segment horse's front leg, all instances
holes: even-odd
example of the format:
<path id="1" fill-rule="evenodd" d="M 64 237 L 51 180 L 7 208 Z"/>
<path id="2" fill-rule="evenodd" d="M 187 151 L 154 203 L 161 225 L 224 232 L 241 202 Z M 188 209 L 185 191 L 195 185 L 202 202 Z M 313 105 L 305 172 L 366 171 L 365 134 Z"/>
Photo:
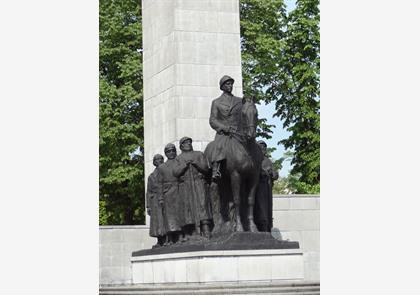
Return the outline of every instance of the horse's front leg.
<path id="1" fill-rule="evenodd" d="M 252 232 L 258 232 L 257 226 L 255 225 L 254 220 L 254 211 L 255 197 L 258 184 L 258 179 L 259 175 L 255 176 L 251 180 L 251 184 L 248 197 L 248 212 L 249 230 Z"/>
<path id="2" fill-rule="evenodd" d="M 241 222 L 240 211 L 240 200 L 241 202 L 240 194 L 241 178 L 240 174 L 236 171 L 231 172 L 231 185 L 233 197 L 235 213 L 236 231 L 243 231 L 243 227 Z"/>

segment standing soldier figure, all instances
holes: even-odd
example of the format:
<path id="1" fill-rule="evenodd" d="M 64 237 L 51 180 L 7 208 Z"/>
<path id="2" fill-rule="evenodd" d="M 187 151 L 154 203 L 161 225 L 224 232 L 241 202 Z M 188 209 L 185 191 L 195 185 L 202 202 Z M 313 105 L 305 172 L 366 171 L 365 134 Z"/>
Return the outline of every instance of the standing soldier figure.
<path id="1" fill-rule="evenodd" d="M 273 164 L 267 156 L 267 146 L 264 141 L 260 140 L 258 143 L 264 155 L 261 169 L 260 178 L 256 194 L 255 205 L 254 210 L 255 222 L 259 231 L 267 232 L 271 232 L 273 226 L 272 213 L 272 206 L 273 202 L 272 191 L 273 181 L 278 179 L 278 173 L 274 169 Z"/>
<path id="2" fill-rule="evenodd" d="M 158 195 L 158 172 L 157 167 L 159 167 L 164 161 L 163 155 L 157 154 L 153 158 L 153 165 L 156 167 L 153 172 L 149 175 L 148 180 L 146 196 L 147 200 L 146 209 L 147 209 L 147 213 L 150 217 L 150 223 L 149 236 L 157 238 L 157 243 L 154 247 L 159 247 L 164 245 L 166 238 L 166 233 L 164 225 L 164 222 L 161 205 L 159 204 Z"/>
<path id="3" fill-rule="evenodd" d="M 178 177 L 179 185 L 179 193 L 182 199 L 184 223 L 185 228 L 184 232 L 188 235 L 196 235 L 201 233 L 204 237 L 209 238 L 210 236 L 210 227 L 211 217 L 209 196 L 208 198 L 206 183 L 206 178 L 210 171 L 207 159 L 201 151 L 193 151 L 192 144 L 192 139 L 188 137 L 183 137 L 179 142 L 182 153 L 176 157 L 176 165 L 174 171 L 174 175 Z"/>
<path id="4" fill-rule="evenodd" d="M 168 160 L 157 168 L 158 170 L 158 182 L 159 186 L 158 188 L 159 202 L 163 208 L 164 223 L 167 233 L 168 240 L 166 245 L 170 245 L 177 242 L 181 230 L 182 220 L 180 217 L 180 201 L 178 191 L 178 179 L 174 176 L 173 171 L 175 165 L 176 149 L 175 145 L 171 144 L 167 144 L 164 150 Z"/>

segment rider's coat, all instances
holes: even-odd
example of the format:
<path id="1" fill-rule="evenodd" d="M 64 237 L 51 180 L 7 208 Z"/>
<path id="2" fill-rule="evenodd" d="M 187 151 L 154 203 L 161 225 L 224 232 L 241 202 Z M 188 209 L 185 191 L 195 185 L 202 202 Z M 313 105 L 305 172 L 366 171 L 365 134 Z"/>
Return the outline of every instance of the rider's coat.
<path id="1" fill-rule="evenodd" d="M 231 133 L 240 132 L 240 128 L 242 104 L 242 99 L 231 94 L 224 92 L 221 96 L 217 98 L 212 102 L 211 111 L 209 122 L 211 127 L 217 132 L 215 138 L 211 151 L 209 154 L 209 160 L 211 163 L 215 161 L 220 161 L 226 158 L 226 150 L 231 146 Z"/>

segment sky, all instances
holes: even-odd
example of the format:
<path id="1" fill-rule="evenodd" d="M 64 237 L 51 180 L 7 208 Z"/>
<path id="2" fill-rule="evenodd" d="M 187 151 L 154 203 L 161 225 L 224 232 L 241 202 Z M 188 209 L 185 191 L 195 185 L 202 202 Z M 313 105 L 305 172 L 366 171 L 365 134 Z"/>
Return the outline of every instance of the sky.
<path id="1" fill-rule="evenodd" d="M 268 148 L 274 147 L 277 149 L 271 154 L 274 161 L 282 157 L 285 151 L 284 146 L 276 144 L 281 140 L 287 138 L 290 133 L 282 128 L 283 124 L 279 117 L 273 117 L 275 109 L 275 102 L 266 105 L 262 102 L 261 106 L 257 104 L 258 114 L 259 118 L 266 118 L 268 124 L 276 126 L 271 130 L 273 131 L 271 139 L 267 139 L 259 138 L 257 139 L 263 139 L 267 144 Z M 282 169 L 279 172 L 279 176 L 283 177 L 287 176 L 291 168 L 290 161 L 284 161 Z"/>
<path id="2" fill-rule="evenodd" d="M 277 149 L 272 153 L 272 159 L 276 160 L 282 157 L 285 151 L 284 146 L 277 144 L 279 141 L 288 137 L 290 133 L 282 128 L 283 124 L 280 118 L 276 117 L 272 118 L 275 111 L 275 102 L 265 105 L 263 101 L 260 105 L 257 105 L 258 112 L 259 118 L 267 118 L 267 123 L 271 125 L 276 125 L 273 129 L 272 138 L 268 140 L 264 139 L 270 149 L 273 147 Z M 285 177 L 288 175 L 291 168 L 290 161 L 284 161 L 282 169 L 279 172 L 280 177 Z M 285 3 L 288 11 L 294 9 L 296 0 L 286 0 Z"/>
<path id="3" fill-rule="evenodd" d="M 286 0 L 283 2 L 287 5 L 286 6 L 287 11 L 289 11 L 295 8 L 296 4 L 296 0 Z"/>

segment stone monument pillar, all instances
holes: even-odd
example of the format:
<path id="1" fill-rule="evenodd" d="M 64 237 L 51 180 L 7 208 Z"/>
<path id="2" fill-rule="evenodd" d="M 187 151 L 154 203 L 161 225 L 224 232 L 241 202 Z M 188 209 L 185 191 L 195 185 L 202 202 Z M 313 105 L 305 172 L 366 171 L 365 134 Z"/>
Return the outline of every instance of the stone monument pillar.
<path id="1" fill-rule="evenodd" d="M 184 136 L 193 138 L 194 149 L 203 151 L 208 143 L 213 140 L 215 134 L 209 125 L 209 120 L 211 101 L 222 93 L 218 88 L 219 79 L 224 75 L 232 76 L 235 80 L 233 93 L 237 96 L 242 96 L 241 54 L 240 47 L 239 0 L 142 0 L 143 36 L 144 125 L 145 159 L 145 175 L 148 176 L 153 170 L 152 159 L 154 154 L 163 154 L 164 146 L 168 143 L 175 143 L 178 149 L 178 140 Z"/>

